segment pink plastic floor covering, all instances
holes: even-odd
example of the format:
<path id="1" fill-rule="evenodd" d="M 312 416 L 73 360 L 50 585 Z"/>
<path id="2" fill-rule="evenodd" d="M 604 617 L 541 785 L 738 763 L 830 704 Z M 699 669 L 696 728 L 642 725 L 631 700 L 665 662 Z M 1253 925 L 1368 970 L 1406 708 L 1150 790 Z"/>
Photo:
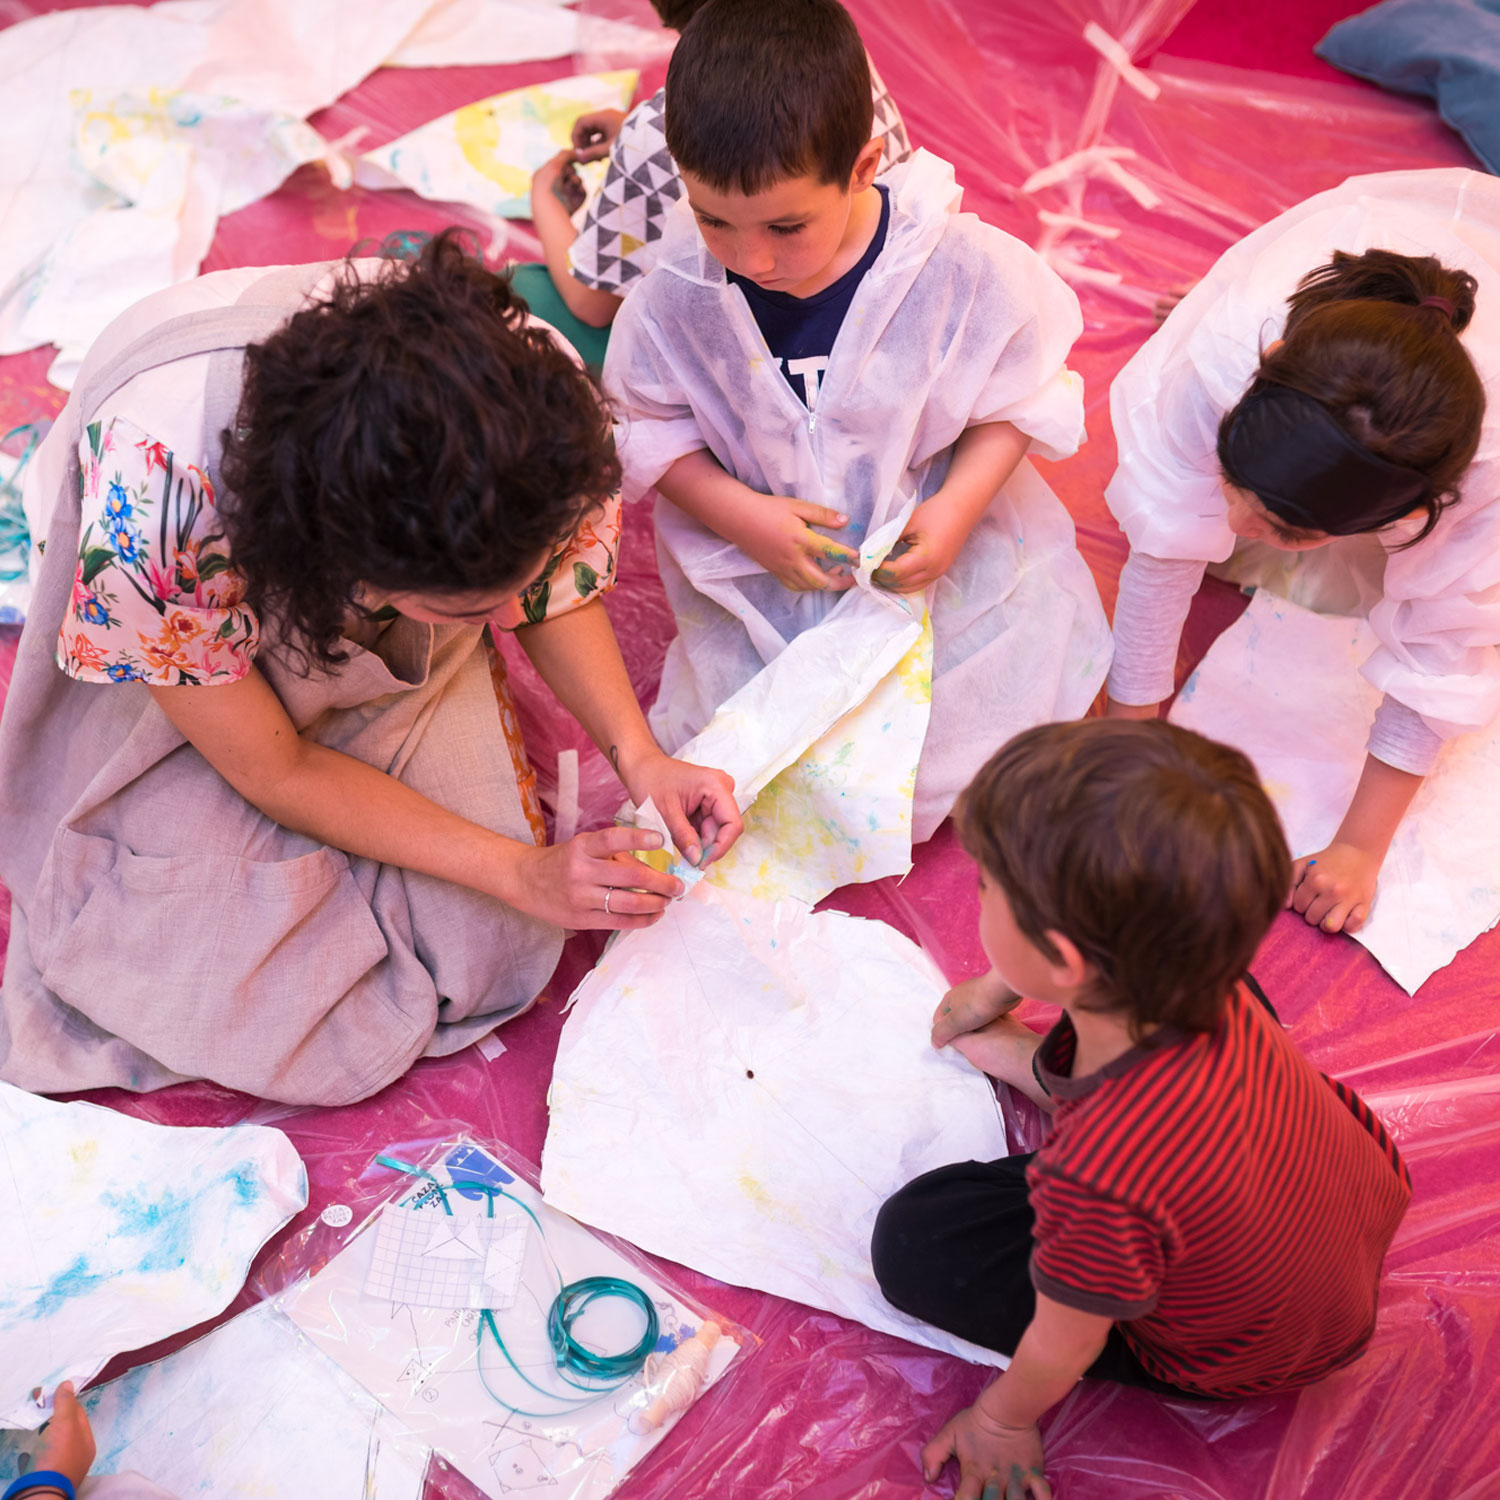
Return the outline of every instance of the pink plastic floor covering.
<path id="1" fill-rule="evenodd" d="M 871 52 L 901 105 L 914 141 L 956 162 L 969 208 L 1049 252 L 1079 287 L 1088 326 L 1073 359 L 1089 387 L 1090 443 L 1047 475 L 1078 521 L 1080 543 L 1109 605 L 1125 549 L 1101 497 L 1114 458 L 1105 401 L 1110 377 L 1151 331 L 1155 296 L 1192 280 L 1233 240 L 1287 206 L 1356 172 L 1473 163 L 1431 111 L 1360 86 L 1173 59 L 1171 34 L 1192 0 L 850 0 Z M 1255 967 L 1296 1040 L 1320 1067 L 1352 1083 L 1385 1118 L 1412 1168 L 1417 1194 L 1387 1261 L 1377 1336 L 1357 1365 L 1302 1393 L 1210 1407 L 1083 1382 L 1045 1423 L 1049 1474 L 1063 1500 L 1416 1500 L 1500 1497 L 1500 930 L 1486 935 L 1409 999 L 1356 943 L 1280 918 Z M 923 1494 L 916 1456 L 924 1439 L 987 1378 L 976 1369 L 802 1307 L 680 1273 L 688 1289 L 760 1334 L 760 1346 L 619 1492 L 628 1499 L 869 1500 Z M 205 1084 L 103 1101 L 159 1122 L 208 1124 L 255 1118 L 287 1128 L 308 1161 L 313 1202 L 268 1258 L 350 1192 L 375 1150 L 470 1131 L 539 1158 L 561 1003 L 598 951 L 591 937 L 571 942 L 547 1000 L 501 1033 L 507 1052 L 490 1062 L 473 1051 L 418 1067 L 379 1097 L 342 1111 L 277 1111 Z M 405 194 L 337 193 L 318 168 L 304 168 L 274 197 L 224 221 L 205 268 L 337 257 L 361 237 L 463 217 Z M 946 826 L 919 854 L 909 879 L 841 892 L 832 904 L 892 922 L 923 942 L 954 977 L 978 965 L 972 873 Z M 331 138 L 365 125 L 371 147 L 465 101 L 574 69 L 565 62 L 375 75 L 314 122 Z M 653 693 L 671 624 L 653 569 L 648 517 L 633 516 L 611 612 L 642 696 Z M 584 748 L 584 823 L 603 821 L 615 804 L 597 756 L 522 670 L 528 738 L 545 785 L 561 747 Z M 0 361 L 0 420 L 6 426 L 53 412 L 62 402 L 43 380 L 50 350 Z M 1232 590 L 1212 586 L 1195 605 L 1179 663 L 1184 672 L 1242 607 Z M 1150 63 L 1155 99 L 1127 85 L 1082 39 L 1090 19 Z M 1027 194 L 1021 187 L 1037 171 L 1092 146 L 1125 148 L 1122 176 L 1076 174 Z M 645 0 L 583 0 L 586 8 L 651 24 Z M 468 1500 L 476 1493 L 453 1473 L 435 1474 L 430 1494 Z M 1036 1144 L 1039 1124 L 1027 1105 L 1013 1119 L 1018 1149 Z M 1249 56 L 1254 25 L 1237 6 L 1235 58 Z M 14 21 L 48 6 L 0 0 L 0 20 Z M 1075 215 L 1100 229 L 1059 231 L 1055 214 Z M 1309 9 L 1282 0 L 1259 7 L 1271 18 Z M 0 692 L 15 643 L 0 631 Z M 1198 26 L 1193 51 L 1213 54 L 1213 32 Z M 240 1304 L 277 1278 L 274 1266 Z M 951 1494 L 952 1470 L 930 1493 Z M 528 254 L 524 227 L 510 253 Z"/>

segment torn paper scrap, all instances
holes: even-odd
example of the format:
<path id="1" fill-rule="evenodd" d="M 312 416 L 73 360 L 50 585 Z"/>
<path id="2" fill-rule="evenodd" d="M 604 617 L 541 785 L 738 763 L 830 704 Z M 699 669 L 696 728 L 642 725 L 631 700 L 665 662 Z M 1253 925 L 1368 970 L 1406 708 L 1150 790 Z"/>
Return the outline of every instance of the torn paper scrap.
<path id="1" fill-rule="evenodd" d="M 911 867 L 913 798 L 918 765 L 932 711 L 932 629 L 921 596 L 900 596 L 875 588 L 870 576 L 905 527 L 910 505 L 865 543 L 856 587 L 848 591 L 824 620 L 795 637 L 776 658 L 720 707 L 703 730 L 677 753 L 682 760 L 722 769 L 734 778 L 736 800 L 745 817 L 744 833 L 727 855 L 699 872 L 674 857 L 664 823 L 655 808 L 640 808 L 633 821 L 663 834 L 665 855 L 648 858 L 693 886 L 698 880 L 772 900 L 793 897 L 811 905 L 841 885 L 905 874 Z"/>
<path id="2" fill-rule="evenodd" d="M 0 1250 L 0 1426 L 36 1428 L 48 1416 L 29 1397 L 37 1385 L 49 1393 L 65 1378 L 82 1386 L 116 1353 L 140 1348 L 214 1316 L 237 1295 L 254 1254 L 308 1201 L 305 1170 L 288 1138 L 276 1129 L 245 1125 L 226 1128 L 166 1128 L 87 1103 L 60 1103 L 0 1082 L 0 1221 L 6 1225 Z"/>
<path id="3" fill-rule="evenodd" d="M 1171 721 L 1242 749 L 1250 756 L 1280 814 L 1294 858 L 1315 852 L 1330 842 L 1349 804 L 1364 766 L 1367 737 L 1382 695 L 1358 673 L 1376 643 L 1363 618 L 1319 615 L 1259 590 L 1243 616 L 1216 641 L 1177 699 Z M 1409 994 L 1500 918 L 1500 729 L 1499 725 L 1450 741 L 1411 804 L 1383 864 L 1372 912 L 1356 937 Z"/>
<path id="4" fill-rule="evenodd" d="M 357 1497 L 361 1500 L 421 1500 L 428 1450 L 267 1304 L 263 1302 L 165 1359 L 139 1367 L 80 1396 L 97 1440 L 96 1473 L 137 1473 L 180 1500 L 217 1500 L 230 1495 L 266 1500 L 307 1500 L 311 1497 Z M 0 1473 L 14 1474 L 20 1453 L 34 1454 L 36 1435 L 0 1432 Z"/>
<path id="5" fill-rule="evenodd" d="M 432 121 L 360 159 L 355 180 L 369 188 L 409 187 L 430 200 L 468 203 L 494 218 L 530 217 L 530 189 L 533 172 L 570 144 L 573 123 L 581 114 L 601 108 L 627 109 L 635 90 L 638 73 L 628 70 L 563 78 L 483 99 Z M 596 187 L 586 167 L 579 170 L 587 189 Z M 596 175 L 602 175 L 603 163 L 591 163 Z"/>
<path id="6" fill-rule="evenodd" d="M 391 1303 L 367 1290 L 392 1215 L 417 1222 L 423 1244 L 436 1225 L 463 1234 L 454 1220 L 485 1226 L 486 1207 L 447 1191 L 454 1217 L 445 1214 L 437 1194 L 427 1190 L 384 1207 L 323 1269 L 282 1293 L 276 1302 L 315 1344 L 493 1500 L 531 1489 L 568 1500 L 604 1500 L 674 1425 L 675 1413 L 649 1431 L 638 1418 L 662 1393 L 671 1373 L 653 1388 L 654 1365 L 592 1399 L 558 1370 L 548 1320 L 560 1286 L 594 1276 L 622 1278 L 644 1290 L 658 1313 L 658 1353 L 667 1354 L 697 1333 L 699 1316 L 631 1261 L 546 1203 L 540 1194 L 476 1145 L 464 1143 L 447 1152 L 435 1171 L 453 1181 L 484 1181 L 525 1203 L 541 1222 L 540 1230 L 515 1203 L 496 1197 L 495 1214 L 512 1213 L 526 1224 L 516 1291 L 510 1303 L 486 1302 L 489 1320 L 477 1309 Z M 586 1340 L 597 1350 L 626 1350 L 642 1337 L 641 1308 L 620 1298 L 599 1298 L 587 1311 Z M 728 1335 L 716 1341 L 705 1370 L 705 1385 L 720 1379 L 740 1350 Z M 505 1341 L 504 1354 L 494 1340 L 496 1330 Z M 649 1198 L 649 1181 L 636 1185 Z"/>
<path id="7" fill-rule="evenodd" d="M 887 925 L 834 912 L 812 913 L 796 902 L 767 903 L 703 883 L 671 907 L 658 925 L 624 935 L 580 986 L 562 1036 L 551 1090 L 541 1183 L 550 1203 L 586 1222 L 725 1281 L 783 1296 L 977 1362 L 1004 1365 L 1006 1358 L 911 1319 L 884 1302 L 873 1277 L 868 1246 L 876 1214 L 886 1198 L 924 1171 L 960 1161 L 997 1159 L 1008 1150 L 991 1082 L 960 1056 L 929 1044 L 930 1018 L 948 983 L 919 947 Z"/>

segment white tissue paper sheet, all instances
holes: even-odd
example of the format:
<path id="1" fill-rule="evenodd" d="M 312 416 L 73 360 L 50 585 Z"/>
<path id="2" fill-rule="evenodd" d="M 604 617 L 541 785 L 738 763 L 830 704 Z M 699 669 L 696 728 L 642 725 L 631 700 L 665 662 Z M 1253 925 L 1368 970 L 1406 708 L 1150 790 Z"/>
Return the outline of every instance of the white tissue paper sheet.
<path id="1" fill-rule="evenodd" d="M 429 1450 L 304 1338 L 270 1304 L 262 1303 L 170 1356 L 135 1369 L 80 1396 L 98 1444 L 94 1468 L 101 1474 L 133 1471 L 182 1500 L 220 1500 L 230 1496 L 269 1500 L 420 1500 Z M 14 1475 L 20 1454 L 34 1455 L 36 1435 L 0 1432 L 0 1477 Z"/>
<path id="2" fill-rule="evenodd" d="M 787 1297 L 971 1361 L 1004 1366 L 1006 1358 L 907 1317 L 884 1302 L 873 1277 L 868 1248 L 876 1214 L 885 1199 L 920 1173 L 958 1161 L 998 1159 L 1008 1151 L 992 1083 L 959 1055 L 931 1048 L 928 1025 L 948 982 L 919 947 L 885 924 L 714 888 L 705 882 L 694 888 L 653 927 L 625 934 L 579 987 L 562 1036 L 549 1096 L 550 1126 L 542 1162 L 542 1187 L 552 1207 L 721 1280 Z"/>
<path id="3" fill-rule="evenodd" d="M 628 109 L 639 73 L 628 70 L 566 77 L 482 99 L 436 119 L 360 158 L 355 175 L 361 185 L 375 189 L 408 187 L 429 200 L 468 203 L 494 218 L 530 218 L 531 175 L 571 142 L 572 125 L 581 114 L 604 108 Z M 579 169 L 586 189 L 593 192 L 607 167 L 599 161 Z"/>
<path id="4" fill-rule="evenodd" d="M 7 106 L 0 124 L 0 355 L 55 342 L 63 351 L 48 378 L 67 386 L 91 340 L 113 317 L 143 296 L 196 274 L 220 216 L 270 193 L 299 164 L 322 157 L 328 148 L 304 118 L 337 98 L 385 61 L 422 19 L 433 0 L 164 0 L 155 6 L 102 6 L 54 12 L 0 30 L 0 79 Z"/>
<path id="5" fill-rule="evenodd" d="M 141 1348 L 220 1313 L 238 1292 L 254 1255 L 307 1201 L 306 1173 L 294 1148 L 282 1132 L 264 1127 L 186 1128 L 156 1126 L 89 1103 L 58 1103 L 0 1083 L 0 1271 L 0 1427 L 36 1428 L 51 1414 L 30 1398 L 38 1385 L 48 1397 L 62 1379 L 84 1384 L 116 1353 Z"/>
<path id="6" fill-rule="evenodd" d="M 933 630 L 921 595 L 901 596 L 874 587 L 870 576 L 902 533 L 913 507 L 906 505 L 895 519 L 866 540 L 856 583 L 823 621 L 794 637 L 777 657 L 720 707 L 701 733 L 676 753 L 687 762 L 721 768 L 734 778 L 736 800 L 745 818 L 744 833 L 725 857 L 699 871 L 674 857 L 665 824 L 649 802 L 627 817 L 662 834 L 665 852 L 648 860 L 693 885 L 699 880 L 773 901 L 790 896 L 812 905 L 839 886 L 906 874 L 912 863 L 912 808 L 917 769 L 931 714 Z"/>
<path id="7" fill-rule="evenodd" d="M 615 56 L 639 64 L 670 53 L 676 37 L 664 28 L 640 26 L 589 14 L 577 14 L 564 7 L 573 0 L 437 0 L 413 32 L 387 60 L 387 65 L 401 67 L 504 64 L 576 54 L 591 58 Z"/>
<path id="8" fill-rule="evenodd" d="M 1362 618 L 1319 615 L 1259 590 L 1243 616 L 1216 641 L 1180 694 L 1170 720 L 1243 750 L 1251 757 L 1282 819 L 1294 858 L 1315 852 L 1329 843 L 1350 803 L 1365 761 L 1367 737 L 1382 695 L 1358 673 L 1377 643 Z M 1500 725 L 1450 741 L 1413 801 L 1384 862 L 1371 915 L 1355 937 L 1409 994 L 1500 918 L 1500 729 Z"/>

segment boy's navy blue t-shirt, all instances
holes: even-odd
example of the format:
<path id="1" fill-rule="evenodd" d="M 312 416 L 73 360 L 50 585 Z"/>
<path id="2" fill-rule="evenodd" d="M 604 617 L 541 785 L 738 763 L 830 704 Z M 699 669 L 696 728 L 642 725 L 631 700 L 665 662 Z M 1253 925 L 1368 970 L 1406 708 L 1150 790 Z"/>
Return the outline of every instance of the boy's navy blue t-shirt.
<path id="1" fill-rule="evenodd" d="M 815 405 L 819 386 L 830 352 L 860 282 L 878 257 L 885 243 L 890 215 L 889 192 L 883 185 L 876 185 L 881 197 L 881 214 L 877 230 L 859 262 L 830 286 L 807 298 L 764 289 L 736 273 L 726 272 L 728 281 L 741 289 L 758 326 L 794 393 L 809 408 Z"/>

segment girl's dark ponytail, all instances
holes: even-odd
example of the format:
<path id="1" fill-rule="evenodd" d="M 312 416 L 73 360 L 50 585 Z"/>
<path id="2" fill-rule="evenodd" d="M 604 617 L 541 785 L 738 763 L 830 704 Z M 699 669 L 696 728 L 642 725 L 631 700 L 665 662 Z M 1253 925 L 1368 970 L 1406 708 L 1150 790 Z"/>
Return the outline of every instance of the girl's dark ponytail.
<path id="1" fill-rule="evenodd" d="M 1305 313 L 1328 303 L 1342 301 L 1373 301 L 1419 308 L 1425 299 L 1440 298 L 1454 309 L 1447 319 L 1455 333 L 1461 333 L 1472 319 L 1478 283 L 1470 273 L 1446 267 L 1435 256 L 1413 257 L 1382 249 L 1372 249 L 1356 255 L 1335 251 L 1332 261 L 1303 277 L 1290 301 L 1285 336 L 1289 336 Z"/>

